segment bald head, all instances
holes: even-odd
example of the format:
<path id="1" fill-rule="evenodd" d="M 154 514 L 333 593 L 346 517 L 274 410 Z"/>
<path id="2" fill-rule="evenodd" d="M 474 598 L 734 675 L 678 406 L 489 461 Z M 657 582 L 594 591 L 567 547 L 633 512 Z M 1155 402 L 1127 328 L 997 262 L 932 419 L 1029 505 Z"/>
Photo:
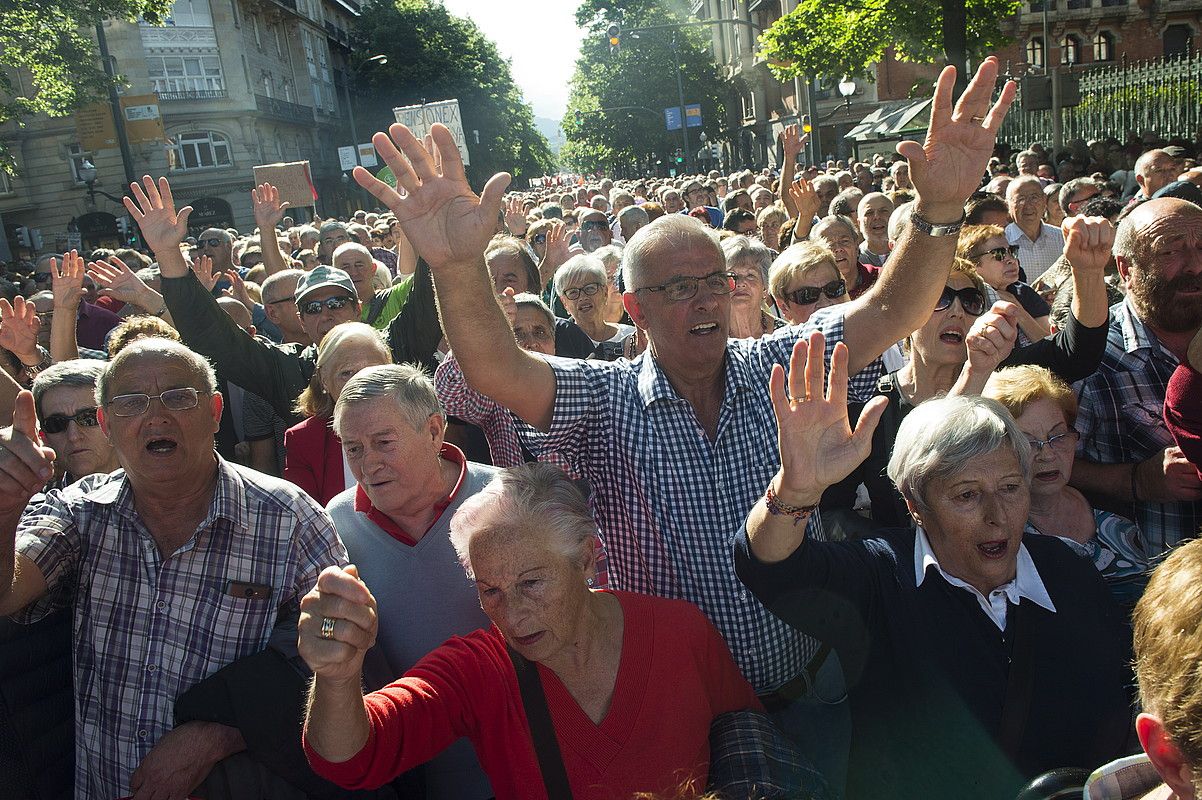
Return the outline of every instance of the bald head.
<path id="1" fill-rule="evenodd" d="M 1180 170 L 1180 162 L 1164 150 L 1154 149 L 1141 154 L 1135 165 L 1136 179 L 1144 196 L 1149 198 L 1166 185 L 1175 179 Z"/>
<path id="2" fill-rule="evenodd" d="M 1146 201 L 1135 208 L 1118 224 L 1113 249 L 1115 256 L 1130 263 L 1138 263 L 1141 255 L 1152 242 L 1151 237 L 1155 235 L 1154 227 L 1165 227 L 1158 224 L 1172 219 L 1174 228 L 1180 228 L 1180 232 L 1193 232 L 1202 236 L 1202 207 L 1178 198 L 1165 197 Z"/>

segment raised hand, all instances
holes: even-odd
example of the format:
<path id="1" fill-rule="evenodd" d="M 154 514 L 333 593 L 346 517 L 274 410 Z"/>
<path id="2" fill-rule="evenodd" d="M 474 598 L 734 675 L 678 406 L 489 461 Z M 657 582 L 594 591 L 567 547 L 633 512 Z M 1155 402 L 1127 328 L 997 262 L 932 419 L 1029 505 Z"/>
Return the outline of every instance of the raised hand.
<path id="1" fill-rule="evenodd" d="M 214 273 L 212 258 L 206 255 L 201 255 L 194 263 L 192 268 L 201 284 L 207 291 L 211 292 L 220 278 L 222 273 L 220 272 Z"/>
<path id="2" fill-rule="evenodd" d="M 432 126 L 429 148 L 422 145 L 407 127 L 398 123 L 391 126 L 388 134 L 378 133 L 372 139 L 377 151 L 396 176 L 399 193 L 361 167 L 355 167 L 354 176 L 359 184 L 392 210 L 414 249 L 435 271 L 449 264 L 477 264 L 496 228 L 504 191 L 510 180 L 509 173 L 498 173 L 489 180 L 480 196 L 476 195 L 468 184 L 460 156 L 450 131 L 438 122 Z"/>
<path id="3" fill-rule="evenodd" d="M 12 426 L 0 429 L 0 516 L 20 514 L 32 496 L 42 490 L 53 474 L 54 450 L 39 444 L 33 397 L 29 391 L 23 390 L 16 397 Z"/>
<path id="4" fill-rule="evenodd" d="M 526 215 L 523 209 L 523 198 L 519 195 L 514 195 L 505 200 L 505 220 L 506 226 L 511 234 L 519 237 L 524 235 L 528 226 L 526 219 Z"/>
<path id="5" fill-rule="evenodd" d="M 782 148 L 784 152 L 786 164 L 794 163 L 797 156 L 801 153 L 803 148 L 809 137 L 809 134 L 801 134 L 798 124 L 791 124 L 785 127 L 782 137 Z"/>
<path id="6" fill-rule="evenodd" d="M 785 205 L 791 216 L 810 221 L 821 206 L 821 201 L 811 182 L 804 178 L 798 178 L 787 189 L 784 199 Z"/>
<path id="7" fill-rule="evenodd" d="M 553 220 L 546 232 L 547 236 L 543 261 L 540 264 L 540 274 L 548 281 L 556 270 L 568 260 L 570 234 L 565 223 L 561 220 Z"/>
<path id="8" fill-rule="evenodd" d="M 829 385 L 824 393 L 825 368 L 824 363 L 825 341 L 822 333 L 814 331 L 808 341 L 800 340 L 794 345 L 787 378 L 788 390 L 786 395 L 786 376 L 784 368 L 778 364 L 773 366 L 769 384 L 769 390 L 778 427 L 778 445 L 781 461 L 779 480 L 780 493 L 785 502 L 795 505 L 817 504 L 826 488 L 844 478 L 871 453 L 873 433 L 887 403 L 887 398 L 877 397 L 866 405 L 853 432 L 850 426 L 847 408 L 847 347 L 841 342 L 836 345 L 832 356 Z"/>
<path id="9" fill-rule="evenodd" d="M 83 297 L 83 282 L 85 274 L 84 259 L 73 249 L 63 257 L 61 264 L 55 259 L 51 261 L 52 290 L 54 297 L 54 310 L 71 310 L 78 309 Z"/>
<path id="10" fill-rule="evenodd" d="M 40 324 L 34 304 L 19 296 L 10 304 L 6 298 L 0 298 L 0 346 L 17 356 L 23 364 L 32 365 L 39 363 L 42 358 L 37 348 L 37 337 Z"/>
<path id="11" fill-rule="evenodd" d="M 114 298 L 122 302 L 147 309 L 148 305 L 153 305 L 161 300 L 161 296 L 140 279 L 135 272 L 116 256 L 110 256 L 109 261 L 89 262 L 87 272 L 96 284 L 100 293 Z"/>
<path id="12" fill-rule="evenodd" d="M 1012 352 L 1017 336 L 1020 307 L 1012 302 L 1000 301 L 975 321 L 966 335 L 967 359 L 961 379 L 951 393 L 963 395 L 980 395 L 989 377 L 1002 361 Z"/>
<path id="13" fill-rule="evenodd" d="M 997 57 L 990 56 L 984 60 L 954 108 L 952 95 L 956 72 L 955 67 L 947 66 L 937 80 L 931 107 L 930 123 L 924 145 L 911 141 L 900 142 L 895 149 L 909 161 L 911 179 L 919 197 L 918 202 L 923 211 L 937 217 L 928 221 L 946 224 L 959 219 L 966 199 L 979 186 L 995 144 L 998 131 L 1018 89 L 1013 81 L 1007 81 L 997 102 L 991 100 L 999 69 Z"/>
<path id="14" fill-rule="evenodd" d="M 127 196 L 123 198 L 123 203 L 140 230 L 144 240 L 161 261 L 164 253 L 173 249 L 177 251 L 180 244 L 187 236 L 187 221 L 193 209 L 188 205 L 176 212 L 170 185 L 165 177 L 160 177 L 157 183 L 147 174 L 141 184 L 134 182 L 130 186 L 133 197 Z"/>
<path id="15" fill-rule="evenodd" d="M 274 229 L 284 217 L 284 211 L 290 204 L 286 202 L 281 202 L 278 188 L 269 183 L 263 183 L 251 190 L 251 195 L 254 219 L 261 232 L 267 228 Z"/>
<path id="16" fill-rule="evenodd" d="M 514 291 L 512 287 L 508 287 L 502 291 L 498 297 L 498 302 L 505 314 L 509 322 L 511 327 L 516 323 L 517 306 L 514 299 L 515 295 Z"/>
<path id="17" fill-rule="evenodd" d="M 255 302 L 248 291 L 245 282 L 236 270 L 228 270 L 224 274 L 231 284 L 231 288 L 226 292 L 237 300 L 241 303 L 253 314 Z"/>
<path id="18" fill-rule="evenodd" d="M 302 599 L 298 642 L 299 652 L 315 676 L 332 681 L 359 681 L 364 655 L 375 643 L 378 625 L 376 601 L 364 583 L 359 579 L 357 569 L 351 565 L 344 569 L 336 566 L 328 567 L 320 574 L 315 588 Z M 322 636 L 323 624 L 328 633 Z"/>
<path id="19" fill-rule="evenodd" d="M 1062 226 L 1065 237 L 1064 253 L 1074 273 L 1091 274 L 1103 276 L 1112 256 L 1112 251 L 1115 235 L 1115 226 L 1105 217 L 1087 217 L 1079 216 L 1066 219 Z"/>

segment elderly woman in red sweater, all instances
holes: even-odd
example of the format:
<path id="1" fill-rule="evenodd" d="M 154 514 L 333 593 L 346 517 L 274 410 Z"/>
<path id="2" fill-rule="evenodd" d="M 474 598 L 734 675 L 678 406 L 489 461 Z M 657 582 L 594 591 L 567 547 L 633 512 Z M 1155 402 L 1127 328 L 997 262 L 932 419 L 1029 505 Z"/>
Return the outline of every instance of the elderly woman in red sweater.
<path id="1" fill-rule="evenodd" d="M 451 540 L 478 589 L 481 604 L 494 626 L 446 642 L 391 685 L 362 696 L 362 658 L 377 636 L 376 603 L 352 567 L 327 569 L 302 604 L 299 650 L 315 674 L 306 721 L 304 745 L 316 773 L 346 788 L 375 787 L 428 760 L 462 735 L 471 739 L 498 799 L 547 797 L 516 670 L 533 669 L 539 680 L 571 794 L 578 800 L 629 798 L 637 792 L 701 794 L 708 774 L 710 722 L 721 713 L 760 706 L 715 628 L 691 604 L 632 593 L 589 590 L 586 581 L 593 570 L 595 522 L 581 490 L 555 466 L 535 462 L 503 471 L 484 490 L 464 503 L 451 522 Z"/>

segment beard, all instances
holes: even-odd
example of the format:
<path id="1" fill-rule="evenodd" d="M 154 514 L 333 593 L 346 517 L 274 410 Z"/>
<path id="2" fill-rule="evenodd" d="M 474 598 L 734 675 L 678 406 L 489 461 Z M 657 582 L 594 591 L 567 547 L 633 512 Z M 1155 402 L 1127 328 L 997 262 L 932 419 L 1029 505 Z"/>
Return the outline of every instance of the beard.
<path id="1" fill-rule="evenodd" d="M 1182 274 L 1167 280 L 1157 272 L 1139 269 L 1132 276 L 1129 291 L 1136 309 L 1142 319 L 1153 327 L 1172 333 L 1183 333 L 1198 329 L 1202 324 L 1202 294 L 1189 297 L 1179 297 L 1177 292 L 1202 290 L 1202 275 Z"/>

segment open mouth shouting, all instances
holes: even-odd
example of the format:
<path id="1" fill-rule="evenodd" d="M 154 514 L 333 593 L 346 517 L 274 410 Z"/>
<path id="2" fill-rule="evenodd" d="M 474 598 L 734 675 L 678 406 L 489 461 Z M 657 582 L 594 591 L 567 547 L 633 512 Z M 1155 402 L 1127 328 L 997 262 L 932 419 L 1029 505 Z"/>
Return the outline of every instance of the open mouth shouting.
<path id="1" fill-rule="evenodd" d="M 977 549 L 984 557 L 990 560 L 997 560 L 1005 557 L 1010 547 L 1010 542 L 1006 539 L 1002 539 L 978 544 Z"/>
<path id="2" fill-rule="evenodd" d="M 156 437 L 149 440 L 145 446 L 146 451 L 155 455 L 168 455 L 173 453 L 178 449 L 178 445 L 177 441 L 169 437 Z"/>
<path id="3" fill-rule="evenodd" d="M 959 345 L 964 343 L 965 339 L 965 333 L 960 327 L 950 327 L 943 330 L 939 335 L 940 341 L 953 345 Z"/>

